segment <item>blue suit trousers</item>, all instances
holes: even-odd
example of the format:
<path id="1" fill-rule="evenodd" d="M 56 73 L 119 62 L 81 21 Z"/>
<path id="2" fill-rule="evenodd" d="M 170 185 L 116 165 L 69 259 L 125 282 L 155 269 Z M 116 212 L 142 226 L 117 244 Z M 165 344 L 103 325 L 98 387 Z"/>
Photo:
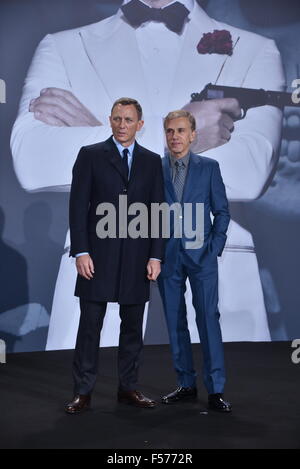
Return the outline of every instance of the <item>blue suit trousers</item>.
<path id="1" fill-rule="evenodd" d="M 187 320 L 187 315 L 185 299 L 186 283 L 187 277 L 190 282 L 194 307 L 196 315 L 196 323 L 202 347 L 203 357 L 203 380 L 208 393 L 222 393 L 224 389 L 225 379 L 224 353 L 219 319 L 218 300 L 218 272 L 217 259 L 202 266 L 197 266 L 182 248 L 177 258 L 176 267 L 172 275 L 167 277 L 159 276 L 158 282 L 164 308 L 168 329 L 173 360 L 178 379 L 178 385 L 185 387 L 196 387 L 196 373 L 194 368 L 190 336 Z"/>

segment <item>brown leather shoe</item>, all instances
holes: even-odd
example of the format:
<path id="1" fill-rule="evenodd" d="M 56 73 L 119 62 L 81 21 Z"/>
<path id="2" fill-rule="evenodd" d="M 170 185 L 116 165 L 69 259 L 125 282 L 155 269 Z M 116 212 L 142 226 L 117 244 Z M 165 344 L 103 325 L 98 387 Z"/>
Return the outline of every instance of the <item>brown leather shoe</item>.
<path id="1" fill-rule="evenodd" d="M 89 409 L 91 400 L 91 396 L 89 395 L 75 395 L 73 399 L 70 403 L 66 405 L 65 409 L 65 413 L 66 412 L 70 414 L 77 414 Z"/>
<path id="2" fill-rule="evenodd" d="M 136 407 L 145 408 L 154 408 L 157 404 L 155 401 L 148 398 L 143 395 L 140 391 L 135 390 L 133 391 L 119 391 L 118 394 L 118 402 L 136 406 Z"/>

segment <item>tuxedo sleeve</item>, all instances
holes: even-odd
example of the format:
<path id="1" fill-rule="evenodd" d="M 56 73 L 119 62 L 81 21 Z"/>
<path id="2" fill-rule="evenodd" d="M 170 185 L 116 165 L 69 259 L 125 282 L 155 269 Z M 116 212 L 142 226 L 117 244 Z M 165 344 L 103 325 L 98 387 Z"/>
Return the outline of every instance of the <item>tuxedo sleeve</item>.
<path id="1" fill-rule="evenodd" d="M 69 219 L 71 243 L 70 256 L 75 257 L 77 253 L 89 252 L 88 233 L 87 224 L 90 200 L 92 180 L 92 168 L 90 155 L 85 148 L 82 148 L 79 153 L 73 168 L 72 175 L 73 173 L 70 196 L 69 207 Z"/>
<path id="2" fill-rule="evenodd" d="M 26 78 L 20 103 L 18 115 L 12 131 L 11 140 L 11 147 L 15 172 L 22 187 L 28 191 L 43 191 L 47 190 L 60 191 L 69 191 L 71 182 L 72 168 L 81 147 L 96 143 L 107 139 L 111 133 L 110 125 L 71 127 L 65 126 L 61 127 L 48 125 L 34 118 L 34 114 L 29 111 L 30 100 L 40 96 L 41 89 L 49 87 L 55 87 L 75 93 L 70 82 L 66 68 L 58 50 L 54 35 L 47 35 L 37 47 Z"/>
<path id="3" fill-rule="evenodd" d="M 151 199 L 151 204 L 156 203 L 160 204 L 165 202 L 164 185 L 163 172 L 162 168 L 162 164 L 160 156 L 157 156 L 155 161 L 156 167 L 154 178 L 152 182 Z M 159 234 L 158 238 L 151 238 L 151 246 L 149 259 L 150 258 L 158 259 L 164 262 L 165 240 L 162 235 L 162 228 L 161 223 L 158 230 Z M 159 224 L 159 219 L 154 222 Z M 151 236 L 151 229 L 150 234 Z"/>
<path id="4" fill-rule="evenodd" d="M 219 165 L 216 161 L 213 166 L 211 180 L 210 197 L 211 211 L 214 217 L 212 229 L 212 237 L 211 244 L 213 252 L 215 252 L 217 256 L 221 256 L 223 250 L 226 242 L 227 236 L 226 234 L 230 219 L 230 217 L 228 205 L 228 201 L 226 195 L 225 189 L 220 170 Z"/>
<path id="5" fill-rule="evenodd" d="M 200 154 L 217 160 L 220 166 L 226 189 L 228 200 L 252 200 L 261 196 L 268 186 L 270 176 L 278 161 L 282 124 L 282 111 L 274 106 L 263 106 L 248 110 L 245 118 L 236 122 L 230 141 L 223 145 Z M 240 86 L 250 88 L 283 91 L 285 86 L 285 79 L 280 54 L 273 40 L 260 38 L 255 50 L 257 51 Z M 232 70 L 233 77 L 235 72 Z"/>

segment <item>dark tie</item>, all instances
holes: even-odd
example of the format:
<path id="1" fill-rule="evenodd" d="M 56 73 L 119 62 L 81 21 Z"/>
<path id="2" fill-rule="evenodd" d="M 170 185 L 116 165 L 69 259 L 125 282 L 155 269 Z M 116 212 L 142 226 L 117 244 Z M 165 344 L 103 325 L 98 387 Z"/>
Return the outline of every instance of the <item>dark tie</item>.
<path id="1" fill-rule="evenodd" d="M 122 161 L 126 177 L 127 181 L 128 180 L 129 172 L 128 160 L 128 156 L 129 150 L 126 148 L 125 148 L 122 153 L 123 153 Z"/>
<path id="2" fill-rule="evenodd" d="M 138 27 L 142 24 L 148 21 L 152 21 L 163 22 L 170 30 L 179 34 L 182 30 L 186 18 L 190 12 L 184 5 L 178 2 L 164 8 L 151 8 L 138 0 L 133 0 L 121 7 L 122 12 L 131 26 Z"/>
<path id="3" fill-rule="evenodd" d="M 175 193 L 179 202 L 181 202 L 182 198 L 185 181 L 185 167 L 183 162 L 181 161 L 175 161 L 175 168 L 174 187 Z"/>

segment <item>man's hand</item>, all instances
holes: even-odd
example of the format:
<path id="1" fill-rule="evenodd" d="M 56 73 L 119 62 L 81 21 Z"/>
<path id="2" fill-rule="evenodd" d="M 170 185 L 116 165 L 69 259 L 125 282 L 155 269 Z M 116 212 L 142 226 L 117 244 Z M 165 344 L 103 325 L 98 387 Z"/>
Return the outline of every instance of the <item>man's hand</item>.
<path id="1" fill-rule="evenodd" d="M 93 278 L 94 270 L 94 266 L 93 262 L 91 258 L 87 253 L 86 255 L 82 255 L 76 258 L 76 266 L 78 274 L 89 280 Z"/>
<path id="2" fill-rule="evenodd" d="M 35 119 L 39 120 L 49 125 L 56 126 L 98 126 L 102 125 L 88 109 L 69 91 L 57 88 L 46 88 L 40 91 L 40 96 L 30 101 L 29 111 L 34 113 Z"/>
<path id="3" fill-rule="evenodd" d="M 160 261 L 156 260 L 149 260 L 148 264 L 147 265 L 147 276 L 148 280 L 150 280 L 155 281 L 159 275 L 161 271 L 161 265 Z"/>
<path id="4" fill-rule="evenodd" d="M 205 151 L 222 145 L 228 142 L 234 129 L 234 120 L 241 116 L 241 109 L 238 101 L 234 98 L 225 98 L 189 103 L 183 109 L 192 113 L 196 120 L 196 129 L 197 135 L 191 147 L 192 151 L 196 153 L 200 153 Z"/>

